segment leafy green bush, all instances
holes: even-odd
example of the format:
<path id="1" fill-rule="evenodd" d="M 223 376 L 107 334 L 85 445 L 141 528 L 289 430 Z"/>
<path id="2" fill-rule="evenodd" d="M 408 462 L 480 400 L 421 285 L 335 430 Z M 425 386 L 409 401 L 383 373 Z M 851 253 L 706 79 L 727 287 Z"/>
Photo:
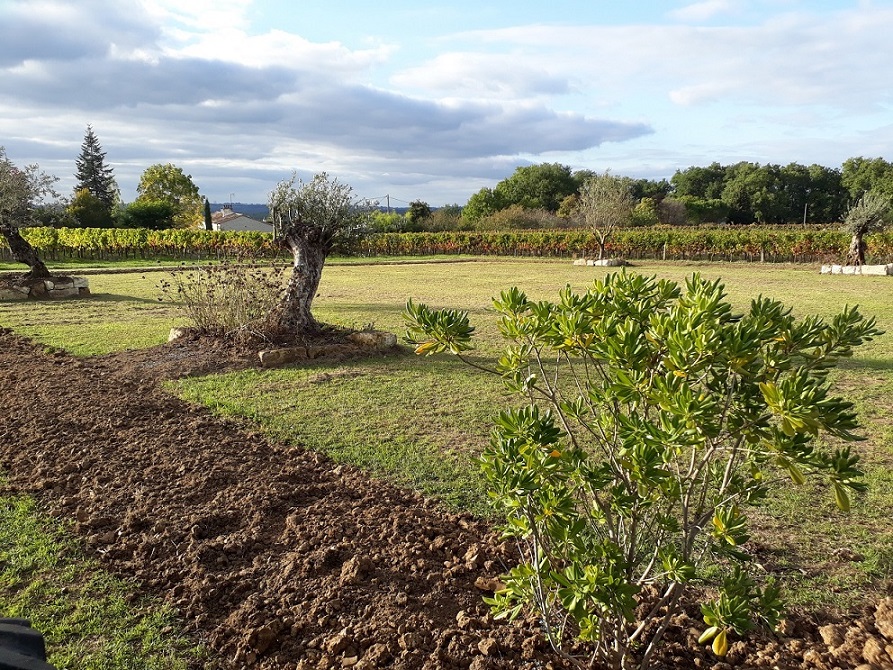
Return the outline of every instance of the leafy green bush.
<path id="1" fill-rule="evenodd" d="M 163 230 L 173 228 L 175 224 L 174 217 L 177 212 L 175 205 L 167 200 L 138 200 L 119 210 L 116 223 L 118 227 L 153 230 Z"/>
<path id="2" fill-rule="evenodd" d="M 775 584 L 758 584 L 748 573 L 747 507 L 760 504 L 777 486 L 805 483 L 808 476 L 826 481 L 840 509 L 849 510 L 849 490 L 863 490 L 857 458 L 843 443 L 859 439 L 851 403 L 833 395 L 826 375 L 838 359 L 881 332 L 855 308 L 847 308 L 828 323 L 814 316 L 797 321 L 781 303 L 760 296 L 744 315 L 733 314 L 721 284 L 693 275 L 684 285 L 619 272 L 594 283 L 584 294 L 563 289 L 557 302 L 533 302 L 515 287 L 494 300 L 501 332 L 510 343 L 495 369 L 509 390 L 525 398 L 525 407 L 501 412 L 481 462 L 493 502 L 506 515 L 505 535 L 517 539 L 521 561 L 502 577 L 504 587 L 487 600 L 498 617 L 514 618 L 527 607 L 538 613 L 549 642 L 561 652 L 578 639 L 590 644 L 591 656 L 579 665 L 603 663 L 612 668 L 645 668 L 684 596 L 710 575 L 724 575 L 716 597 L 701 604 L 707 630 L 702 637 L 720 657 L 726 653 L 729 636 L 777 622 L 782 609 Z M 421 355 L 448 351 L 477 366 L 464 352 L 470 349 L 474 329 L 463 311 L 435 311 L 410 301 L 404 314 L 410 340 Z M 833 452 L 817 446 L 821 435 L 840 445 Z"/>
<path id="3" fill-rule="evenodd" d="M 519 205 L 512 205 L 488 215 L 476 221 L 475 228 L 482 231 L 493 230 L 546 229 L 567 226 L 567 221 L 560 219 L 554 214 L 546 210 L 525 208 Z"/>

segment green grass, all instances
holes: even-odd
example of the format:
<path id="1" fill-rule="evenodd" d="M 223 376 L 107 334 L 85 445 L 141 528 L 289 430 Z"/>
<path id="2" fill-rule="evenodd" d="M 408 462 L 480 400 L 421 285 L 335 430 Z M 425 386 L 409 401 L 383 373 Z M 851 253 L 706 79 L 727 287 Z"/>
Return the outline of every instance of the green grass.
<path id="1" fill-rule="evenodd" d="M 61 670 L 182 670 L 205 661 L 207 653 L 176 632 L 182 628 L 168 606 L 145 598 L 134 598 L 135 586 L 112 577 L 86 556 L 77 542 L 58 522 L 41 514 L 31 498 L 0 496 L 0 609 L 5 617 L 25 617 L 45 636 L 49 661 Z"/>
<path id="2" fill-rule="evenodd" d="M 96 274 L 89 277 L 91 296 L 73 300 L 51 301 L 0 301 L 0 325 L 12 328 L 49 346 L 65 349 L 77 355 L 98 355 L 126 349 L 143 348 L 165 342 L 171 327 L 183 321 L 174 305 L 160 303 L 157 298 L 162 294 L 157 287 L 163 273 Z"/>
<path id="3" fill-rule="evenodd" d="M 174 392 L 228 415 L 249 418 L 274 437 L 328 453 L 336 460 L 356 464 L 381 476 L 438 497 L 453 506 L 486 514 L 485 494 L 473 460 L 487 442 L 493 414 L 518 401 L 504 396 L 499 382 L 444 355 L 423 359 L 406 354 L 361 361 L 318 363 L 276 370 L 251 371 L 182 380 L 168 385 Z M 642 263 L 634 270 L 681 282 L 695 270 L 710 278 L 722 277 L 733 305 L 742 310 L 759 294 L 780 299 L 801 315 L 833 316 L 848 304 L 858 304 L 889 333 L 864 346 L 834 374 L 839 391 L 855 402 L 868 439 L 855 447 L 862 457 L 870 492 L 856 498 L 849 516 L 836 512 L 830 491 L 788 485 L 760 515 L 761 533 L 756 533 L 789 588 L 792 601 L 799 606 L 847 608 L 883 593 L 893 565 L 893 532 L 889 523 L 893 500 L 893 409 L 893 303 L 889 300 L 891 280 L 885 277 L 823 276 L 812 266 L 776 265 Z M 579 289 L 607 270 L 572 266 L 568 261 L 493 259 L 459 263 L 365 264 L 327 264 L 313 310 L 320 320 L 350 327 L 374 326 L 402 334 L 401 311 L 408 297 L 432 306 L 467 309 L 481 337 L 476 360 L 491 365 L 501 349 L 490 298 L 514 284 L 536 299 L 553 299 L 567 283 Z M 88 355 L 164 341 L 170 326 L 183 322 L 173 305 L 155 303 L 156 276 L 133 274 L 90 278 L 95 297 L 62 305 L 0 303 L 0 321 L 49 345 Z"/>
<path id="4" fill-rule="evenodd" d="M 183 263 L 182 259 L 166 258 L 133 258 L 121 260 L 103 260 L 83 258 L 70 258 L 56 261 L 47 260 L 46 264 L 51 272 L 60 273 L 75 272 L 79 270 L 102 269 L 112 269 L 116 270 L 132 268 L 137 269 L 142 268 L 175 267 Z M 22 272 L 28 270 L 27 266 L 20 263 L 8 261 L 0 261 L 0 272 Z"/>

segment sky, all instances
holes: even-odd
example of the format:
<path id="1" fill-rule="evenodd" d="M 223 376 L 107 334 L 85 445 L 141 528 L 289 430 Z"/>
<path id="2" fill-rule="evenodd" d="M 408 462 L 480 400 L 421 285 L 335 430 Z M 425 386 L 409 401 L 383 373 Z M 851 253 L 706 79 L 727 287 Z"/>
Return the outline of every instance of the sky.
<path id="1" fill-rule="evenodd" d="M 58 191 L 69 197 L 75 182 L 75 163 L 89 123 L 97 135 L 126 202 L 133 200 L 141 172 L 154 163 L 172 163 L 184 170 L 212 202 L 265 202 L 276 183 L 295 173 L 305 181 L 321 170 L 351 185 L 359 197 L 389 199 L 394 207 L 419 199 L 433 206 L 466 202 L 470 195 L 511 175 L 518 166 L 547 162 L 641 178 L 670 178 L 676 170 L 718 162 L 799 163 L 837 167 L 852 156 L 893 158 L 893 1 L 769 0 L 549 0 L 430 1 L 306 0 L 0 0 L 0 144 L 16 164 L 34 164 L 59 177 Z"/>

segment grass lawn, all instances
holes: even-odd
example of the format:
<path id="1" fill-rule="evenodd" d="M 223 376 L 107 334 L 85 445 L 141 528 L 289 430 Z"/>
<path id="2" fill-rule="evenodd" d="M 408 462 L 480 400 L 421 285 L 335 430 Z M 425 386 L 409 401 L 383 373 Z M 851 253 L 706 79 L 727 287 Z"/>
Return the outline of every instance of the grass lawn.
<path id="1" fill-rule="evenodd" d="M 485 498 L 473 459 L 487 442 L 493 414 L 517 400 L 505 396 L 499 381 L 445 356 L 423 359 L 407 354 L 358 361 L 318 363 L 277 370 L 256 370 L 172 382 L 170 390 L 224 414 L 251 418 L 275 437 L 290 440 L 443 499 L 447 504 L 487 514 Z M 833 375 L 840 391 L 855 402 L 868 439 L 854 447 L 862 456 L 870 492 L 855 499 L 851 514 L 836 511 L 830 491 L 790 485 L 760 515 L 761 532 L 752 534 L 764 545 L 760 555 L 785 575 L 789 602 L 808 607 L 850 608 L 886 592 L 893 569 L 893 538 L 889 510 L 893 508 L 893 413 L 893 308 L 888 277 L 821 276 L 815 266 L 642 263 L 633 270 L 679 281 L 697 270 L 708 278 L 722 277 L 732 303 L 743 310 L 758 293 L 784 301 L 799 315 L 833 316 L 847 304 L 858 304 L 889 333 L 864 346 Z M 476 262 L 391 264 L 332 263 L 326 266 L 313 311 L 320 320 L 352 327 L 369 325 L 402 334 L 401 312 L 408 297 L 434 306 L 467 309 L 482 338 L 475 355 L 481 363 L 492 364 L 501 348 L 489 299 L 514 284 L 534 298 L 554 298 L 566 283 L 579 289 L 608 270 L 549 260 L 480 259 Z M 174 305 L 158 303 L 158 273 L 91 276 L 92 298 L 66 303 L 36 304 L 0 303 L 0 324 L 82 356 L 163 342 L 171 326 L 182 322 Z"/>

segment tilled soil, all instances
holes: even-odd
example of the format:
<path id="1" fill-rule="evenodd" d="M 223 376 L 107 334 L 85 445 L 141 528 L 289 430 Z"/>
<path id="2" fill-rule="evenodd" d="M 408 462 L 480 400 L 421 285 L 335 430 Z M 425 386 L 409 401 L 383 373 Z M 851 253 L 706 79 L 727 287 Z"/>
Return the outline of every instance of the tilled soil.
<path id="1" fill-rule="evenodd" d="M 250 429 L 174 398 L 159 388 L 158 379 L 220 367 L 245 367 L 253 359 L 186 342 L 102 359 L 75 359 L 61 352 L 52 353 L 0 328 L 0 465 L 9 475 L 7 491 L 34 493 L 59 517 L 72 520 L 87 546 L 111 572 L 137 579 L 146 591 L 175 605 L 189 633 L 213 649 L 221 668 L 305 669 L 314 668 L 562 669 L 572 667 L 540 641 L 534 622 L 494 623 L 481 599 L 513 556 L 484 522 L 469 515 L 449 513 L 435 503 L 293 445 L 272 442 Z M 893 622 L 889 639 L 883 636 L 883 616 L 871 609 L 859 620 L 821 628 L 806 619 L 789 622 L 784 635 L 764 636 L 733 644 L 729 656 L 721 664 L 696 643 L 698 620 L 678 616 L 655 667 L 853 668 L 866 661 L 866 646 L 877 652 L 867 668 L 883 668 L 884 653 L 893 669 Z"/>

